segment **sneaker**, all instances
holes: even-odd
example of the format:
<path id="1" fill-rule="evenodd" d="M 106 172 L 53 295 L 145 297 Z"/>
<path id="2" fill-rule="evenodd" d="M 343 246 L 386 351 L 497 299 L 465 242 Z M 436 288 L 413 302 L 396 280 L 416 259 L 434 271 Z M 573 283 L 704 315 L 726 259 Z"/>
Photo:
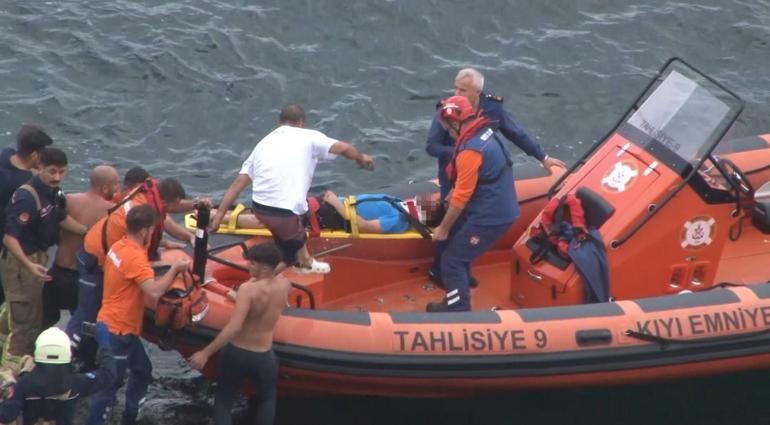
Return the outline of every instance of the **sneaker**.
<path id="1" fill-rule="evenodd" d="M 294 269 L 295 272 L 303 274 L 325 274 L 329 273 L 331 269 L 329 263 L 318 261 L 316 259 L 312 259 L 311 264 L 307 266 L 295 266 Z"/>
<path id="2" fill-rule="evenodd" d="M 431 302 L 427 304 L 426 308 L 426 312 L 430 313 L 437 312 L 447 312 L 451 311 L 445 300 L 440 300 L 442 301 Z"/>
<path id="3" fill-rule="evenodd" d="M 445 289 L 444 285 L 440 277 L 433 271 L 429 269 L 428 276 L 428 280 L 436 284 L 439 288 Z M 469 288 L 478 288 L 478 282 L 475 277 L 471 276 L 469 282 Z"/>

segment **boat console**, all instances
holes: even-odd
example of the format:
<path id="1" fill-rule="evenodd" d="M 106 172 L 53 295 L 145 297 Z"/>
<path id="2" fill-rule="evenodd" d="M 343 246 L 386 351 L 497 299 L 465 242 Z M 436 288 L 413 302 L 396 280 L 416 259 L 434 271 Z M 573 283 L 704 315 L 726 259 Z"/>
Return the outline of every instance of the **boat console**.
<path id="1" fill-rule="evenodd" d="M 587 228 L 597 230 L 601 236 L 609 266 L 610 296 L 614 299 L 627 299 L 702 290 L 715 284 L 726 246 L 734 253 L 737 243 L 736 236 L 747 230 L 742 221 L 750 216 L 755 227 L 765 233 L 770 232 L 770 185 L 762 185 L 755 195 L 753 184 L 770 159 L 768 138 L 752 138 L 753 144 L 741 143 L 745 148 L 735 153 L 720 151 L 719 157 L 714 152 L 743 109 L 743 101 L 725 87 L 676 57 L 666 64 L 612 130 L 556 182 L 549 192 L 550 198 L 561 198 L 569 194 L 577 195 L 587 212 Z M 533 256 L 541 249 L 534 236 L 544 217 L 541 213 L 513 247 L 511 274 L 511 300 L 521 307 L 536 307 L 584 303 L 586 285 L 570 260 L 563 255 L 546 255 L 547 262 Z"/>

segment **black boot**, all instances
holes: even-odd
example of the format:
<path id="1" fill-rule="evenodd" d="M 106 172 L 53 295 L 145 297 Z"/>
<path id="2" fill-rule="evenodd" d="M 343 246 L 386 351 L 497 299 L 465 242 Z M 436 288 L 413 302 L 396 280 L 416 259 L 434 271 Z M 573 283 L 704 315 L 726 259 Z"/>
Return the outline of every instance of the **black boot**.
<path id="1" fill-rule="evenodd" d="M 432 313 L 433 312 L 447 312 L 451 311 L 445 300 L 440 300 L 442 301 L 431 302 L 427 304 L 426 308 L 426 312 Z"/>

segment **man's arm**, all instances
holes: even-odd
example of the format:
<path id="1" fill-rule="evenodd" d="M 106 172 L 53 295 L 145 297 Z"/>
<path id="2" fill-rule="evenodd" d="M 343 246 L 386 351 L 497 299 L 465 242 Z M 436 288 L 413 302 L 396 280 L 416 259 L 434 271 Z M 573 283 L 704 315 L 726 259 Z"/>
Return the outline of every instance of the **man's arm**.
<path id="1" fill-rule="evenodd" d="M 530 156 L 534 157 L 539 160 L 546 169 L 554 166 L 566 168 L 566 164 L 562 161 L 558 159 L 546 154 L 542 147 L 529 136 L 521 125 L 517 123 L 511 113 L 501 106 L 501 111 L 500 130 L 503 135 Z"/>
<path id="2" fill-rule="evenodd" d="M 203 349 L 193 354 L 189 360 L 192 367 L 199 370 L 204 367 L 210 356 L 217 352 L 224 346 L 231 341 L 234 336 L 240 331 L 250 308 L 252 299 L 255 298 L 256 288 L 253 280 L 245 283 L 240 287 L 236 295 L 234 312 L 229 321 L 222 329 L 215 339 Z M 258 310 L 262 309 L 266 299 L 257 295 L 254 307 Z"/>
<path id="3" fill-rule="evenodd" d="M 449 202 L 449 206 L 447 211 L 439 226 L 434 229 L 433 234 L 433 239 L 438 240 L 446 240 L 451 229 L 475 191 L 478 181 L 478 173 L 483 161 L 482 155 L 477 151 L 467 150 L 460 153 L 457 159 L 457 178 L 455 187 L 452 192 Z"/>
<path id="4" fill-rule="evenodd" d="M 371 220 L 366 220 L 356 213 L 356 221 L 360 232 L 367 233 L 382 233 L 381 223 L 379 219 Z M 328 203 L 346 220 L 350 220 L 347 210 L 344 205 L 339 199 L 335 193 L 329 190 L 324 193 L 324 201 Z"/>
<path id="5" fill-rule="evenodd" d="M 239 174 L 229 187 L 220 204 L 215 215 L 211 218 L 208 230 L 210 232 L 215 232 L 218 228 L 224 216 L 237 198 L 242 190 L 252 184 L 252 179 L 246 174 Z"/>
<path id="6" fill-rule="evenodd" d="M 338 141 L 333 144 L 329 150 L 329 153 L 340 155 L 356 162 L 360 166 L 373 171 L 374 165 L 374 161 L 372 157 L 366 154 L 359 152 L 352 144 L 342 141 Z"/>
<path id="7" fill-rule="evenodd" d="M 444 161 L 450 161 L 453 155 L 454 149 L 453 145 L 454 141 L 449 137 L 448 133 L 441 125 L 438 119 L 434 117 L 429 130 L 426 143 L 426 152 L 431 156 Z M 446 144 L 447 139 L 453 142 L 449 145 Z"/>
<path id="8" fill-rule="evenodd" d="M 190 231 L 189 231 L 184 227 L 174 221 L 172 217 L 167 216 L 164 222 L 164 230 L 173 237 L 181 241 L 188 242 L 194 245 L 194 234 Z"/>
<path id="9" fill-rule="evenodd" d="M 143 292 L 149 295 L 153 298 L 156 299 L 163 295 L 169 288 L 177 274 L 188 269 L 190 264 L 188 260 L 177 260 L 167 272 L 159 279 L 149 279 L 141 283 L 140 286 Z"/>

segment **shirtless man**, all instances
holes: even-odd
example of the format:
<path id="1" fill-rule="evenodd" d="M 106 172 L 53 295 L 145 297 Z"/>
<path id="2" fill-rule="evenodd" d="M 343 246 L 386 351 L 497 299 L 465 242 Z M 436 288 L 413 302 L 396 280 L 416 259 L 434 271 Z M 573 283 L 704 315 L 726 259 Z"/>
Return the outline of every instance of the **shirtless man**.
<path id="1" fill-rule="evenodd" d="M 54 325 L 60 320 L 60 309 L 68 309 L 71 313 L 78 305 L 78 276 L 76 254 L 83 242 L 83 236 L 75 234 L 65 230 L 61 230 L 54 264 L 49 271 L 52 281 L 43 287 L 43 307 L 44 311 L 43 330 Z M 107 211 L 113 204 L 111 200 L 119 187 L 119 178 L 117 170 L 113 166 L 103 165 L 98 165 L 91 171 L 89 188 L 87 192 L 70 194 L 66 195 L 68 214 L 78 222 L 89 228 L 101 218 L 106 215 Z"/>
<path id="2" fill-rule="evenodd" d="M 212 342 L 202 350 L 193 354 L 189 360 L 193 368 L 202 369 L 206 364 L 210 356 L 224 347 L 219 356 L 217 387 L 214 406 L 214 418 L 217 425 L 232 424 L 231 412 L 234 400 L 238 393 L 242 379 L 246 376 L 250 378 L 256 390 L 257 399 L 255 424 L 273 424 L 277 394 L 278 363 L 272 348 L 273 332 L 279 317 L 286 305 L 288 295 L 291 289 L 290 283 L 284 276 L 275 276 L 276 268 L 283 258 L 282 252 L 273 242 L 255 245 L 248 249 L 245 256 L 249 263 L 251 278 L 240 286 L 237 293 L 234 312 L 229 322 Z"/>

